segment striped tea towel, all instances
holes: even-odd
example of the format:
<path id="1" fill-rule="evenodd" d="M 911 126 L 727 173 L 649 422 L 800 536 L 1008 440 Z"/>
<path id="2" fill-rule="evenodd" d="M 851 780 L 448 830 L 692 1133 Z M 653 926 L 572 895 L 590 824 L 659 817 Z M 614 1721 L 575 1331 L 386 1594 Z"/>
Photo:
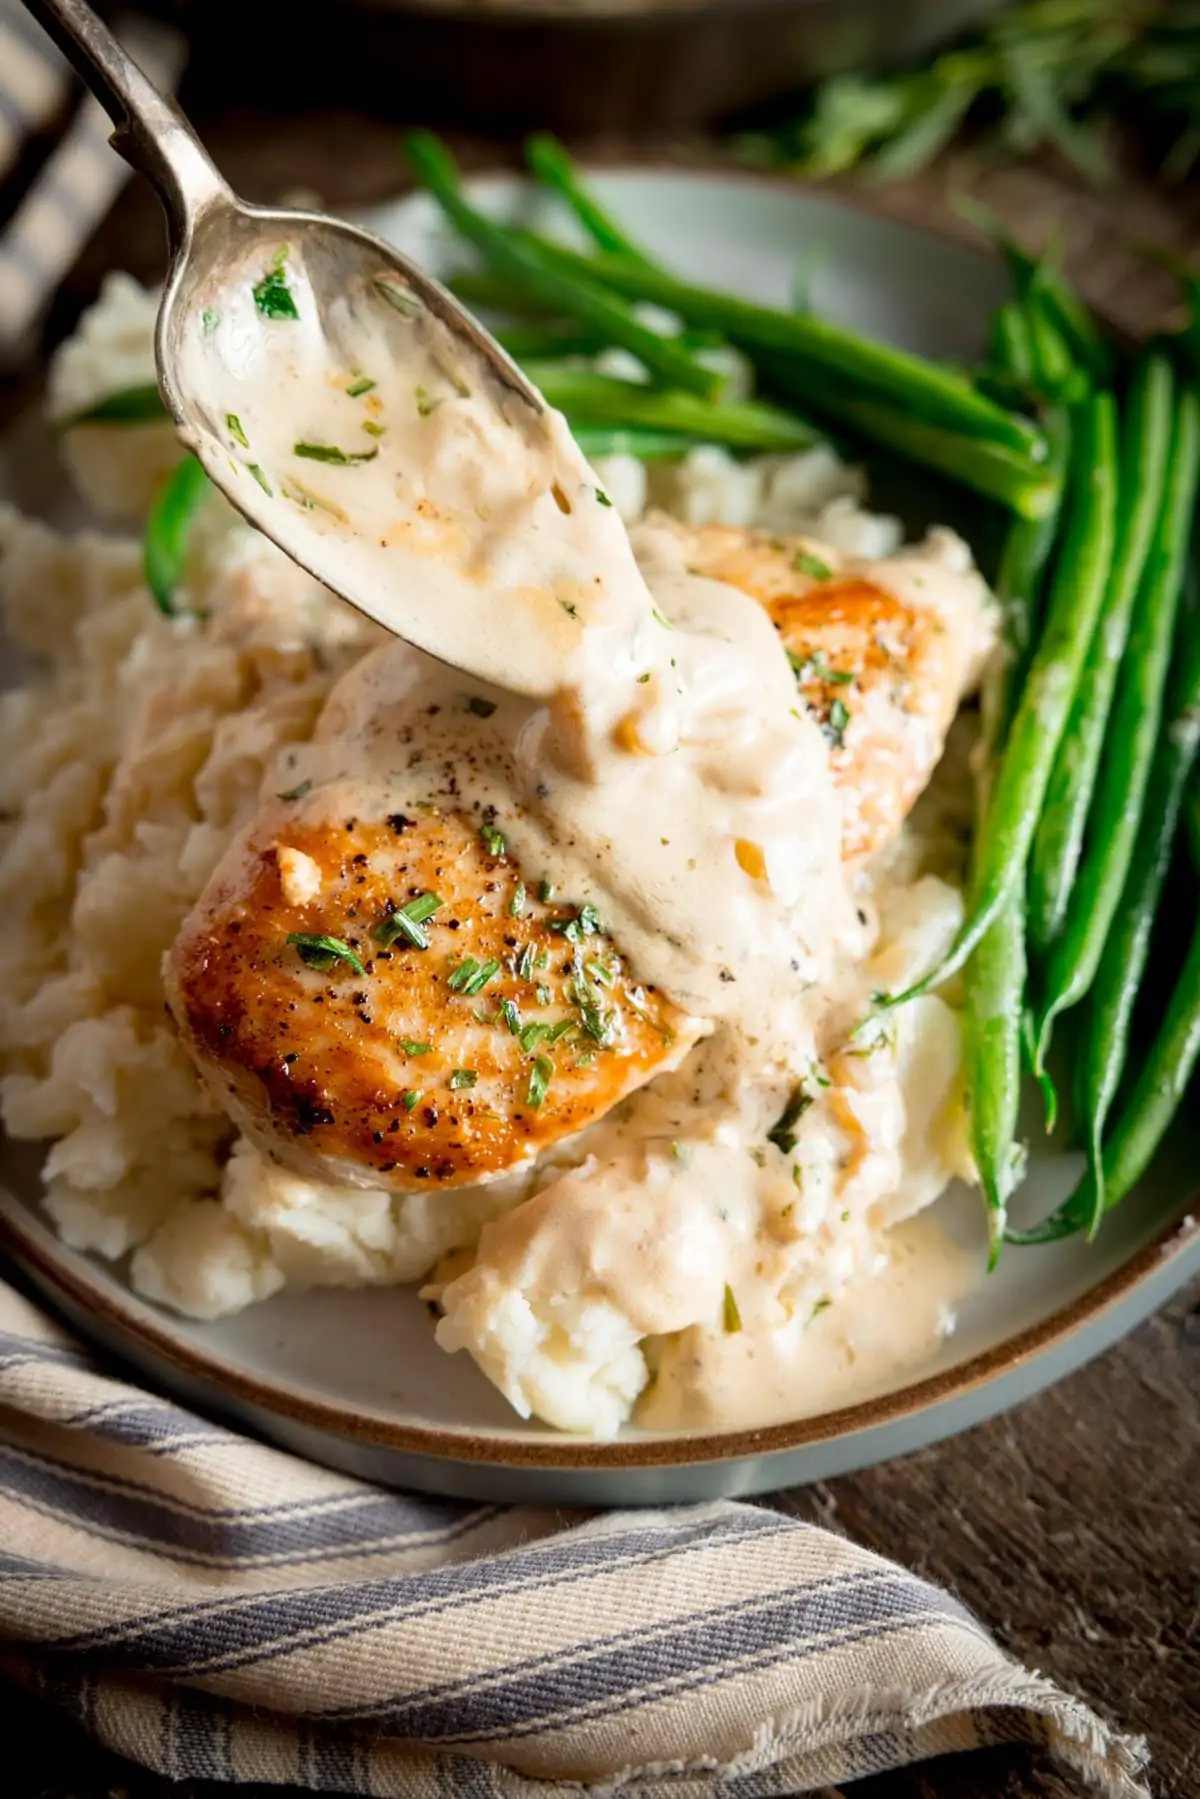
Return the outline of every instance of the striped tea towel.
<path id="1" fill-rule="evenodd" d="M 132 172 L 108 143 L 112 124 L 99 104 L 87 96 L 79 102 L 60 139 L 11 214 L 0 226 L 0 361 L 15 361 L 23 353 L 41 312 Z M 29 136 L 45 130 L 66 108 L 77 91 L 66 61 L 18 0 L 0 0 L 0 181 L 13 175 Z M 119 19 L 115 28 L 126 47 L 153 81 L 173 92 L 185 61 L 181 35 L 145 19 Z"/>
<path id="2" fill-rule="evenodd" d="M 1114 1799 L 1146 1799 L 1143 1745 L 1112 1733 L 1086 1706 L 1004 1656 L 983 1628 L 952 1596 L 840 1537 L 762 1507 L 728 1502 L 600 1515 L 478 1505 L 387 1492 L 255 1443 L 120 1380 L 16 1292 L 0 1282 L 0 1670 L 42 1695 L 110 1747 L 170 1777 L 295 1784 L 317 1791 L 415 1799 L 560 1799 L 626 1793 L 639 1799 L 757 1799 L 814 1792 L 933 1755 L 1015 1740 L 1049 1747 L 1086 1787 Z"/>

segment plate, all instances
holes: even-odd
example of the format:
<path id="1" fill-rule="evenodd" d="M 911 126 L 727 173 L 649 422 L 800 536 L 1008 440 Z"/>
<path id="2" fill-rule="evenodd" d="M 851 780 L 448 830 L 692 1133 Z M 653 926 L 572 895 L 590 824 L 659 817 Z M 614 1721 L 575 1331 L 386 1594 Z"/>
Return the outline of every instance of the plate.
<path id="1" fill-rule="evenodd" d="M 1094 1245 L 1074 1240 L 1037 1250 L 1008 1250 L 999 1269 L 960 1309 L 958 1327 L 932 1362 L 833 1413 L 753 1430 L 659 1434 L 630 1430 L 613 1442 L 596 1442 L 521 1423 L 465 1356 L 446 1357 L 434 1344 L 427 1309 L 411 1289 L 283 1294 L 236 1317 L 206 1324 L 172 1318 L 131 1294 L 118 1270 L 64 1248 L 38 1212 L 37 1148 L 12 1144 L 4 1150 L 0 1231 L 25 1273 L 72 1323 L 161 1387 L 309 1457 L 385 1483 L 467 1497 L 585 1505 L 652 1504 L 752 1493 L 823 1478 L 913 1450 L 979 1422 L 1071 1371 L 1144 1318 L 1200 1266 L 1200 1231 L 1186 1211 L 1180 1159 L 1169 1154 L 1107 1223 Z M 670 263 L 693 276 L 775 302 L 787 302 L 801 256 L 814 268 L 813 301 L 821 311 L 899 344 L 957 361 L 976 355 L 1004 280 L 992 261 L 952 243 L 763 178 L 625 170 L 595 175 L 600 196 Z M 365 222 L 435 269 L 445 266 L 447 242 L 433 207 L 418 197 L 376 211 Z M 1039 1215 L 1071 1189 L 1080 1164 L 1074 1155 L 1044 1151 L 1035 1157 L 1021 1203 Z M 474 195 L 492 211 L 525 217 L 541 202 L 512 178 L 473 182 Z M 978 1198 L 963 1189 L 938 1202 L 943 1220 L 955 1234 L 978 1232 Z M 7 462 L 28 472 L 33 452 L 28 444 Z"/>

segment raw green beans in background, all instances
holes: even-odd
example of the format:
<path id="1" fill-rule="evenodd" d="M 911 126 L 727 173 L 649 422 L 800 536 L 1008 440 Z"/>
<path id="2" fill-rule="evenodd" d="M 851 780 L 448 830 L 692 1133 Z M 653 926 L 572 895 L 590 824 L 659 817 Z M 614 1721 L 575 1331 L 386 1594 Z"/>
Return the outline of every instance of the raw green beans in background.
<path id="1" fill-rule="evenodd" d="M 1164 483 L 1172 437 L 1175 393 L 1170 361 L 1159 352 L 1139 358 L 1122 412 L 1117 539 L 1107 591 L 1047 791 L 1030 858 L 1027 900 L 1028 929 L 1035 952 L 1044 960 L 1063 929 L 1079 863 L 1109 717 L 1139 589 L 1163 501 Z M 1111 812 L 1103 823 L 1113 824 Z"/>
<path id="2" fill-rule="evenodd" d="M 903 994 L 877 996 L 881 1007 L 899 1004 L 937 985 L 961 969 L 1016 887 L 1024 881 L 1027 860 L 1059 743 L 1068 718 L 1108 578 L 1114 541 L 1117 488 L 1116 411 L 1112 395 L 1103 391 L 1090 396 L 1073 414 L 1070 476 L 1064 507 L 1065 530 L 1053 577 L 1043 631 L 1032 656 L 1011 730 L 997 769 L 992 799 L 975 845 L 977 875 L 968 916 L 949 955 L 941 965 Z"/>
<path id="3" fill-rule="evenodd" d="M 1176 405 L 1165 482 L 1160 472 L 1155 482 L 1161 493 L 1133 612 L 1132 628 L 1118 669 L 1115 663 L 1108 676 L 1109 695 L 1117 689 L 1101 757 L 1099 741 L 1095 751 L 1099 773 L 1088 823 L 1087 844 L 1069 900 L 1064 924 L 1052 947 L 1041 982 L 1038 1024 L 1037 1067 L 1043 1066 L 1055 1017 L 1080 1002 L 1093 982 L 1133 857 L 1137 852 L 1147 786 L 1158 740 L 1200 473 L 1200 400 L 1194 391 L 1183 390 Z M 1147 444 L 1146 479 L 1159 460 Z"/>
<path id="4" fill-rule="evenodd" d="M 91 423 L 131 425 L 158 422 L 167 419 L 169 415 L 156 383 L 145 383 L 113 391 L 84 409 L 56 422 L 56 429 L 64 430 Z"/>
<path id="5" fill-rule="evenodd" d="M 597 279 L 585 258 L 579 257 L 575 268 L 567 268 L 546 254 L 537 238 L 498 224 L 475 209 L 463 196 L 455 162 L 438 138 L 426 131 L 409 133 L 404 141 L 413 169 L 463 235 L 477 247 L 499 275 L 520 284 L 549 307 L 604 335 L 607 341 L 630 351 L 653 373 L 669 385 L 713 399 L 721 387 L 721 377 L 681 347 L 678 341 L 653 331 L 639 321 L 626 301 Z"/>
<path id="6" fill-rule="evenodd" d="M 591 192 L 570 155 L 559 141 L 547 133 L 537 133 L 527 139 L 524 147 L 527 164 L 540 181 L 561 197 L 599 250 L 648 266 L 651 260 Z"/>
<path id="7" fill-rule="evenodd" d="M 189 453 L 169 474 L 160 488 L 147 520 L 143 541 L 143 566 L 146 582 L 159 609 L 168 617 L 176 612 L 174 597 L 183 572 L 192 524 L 198 508 L 210 488 L 208 477 L 199 461 Z"/>

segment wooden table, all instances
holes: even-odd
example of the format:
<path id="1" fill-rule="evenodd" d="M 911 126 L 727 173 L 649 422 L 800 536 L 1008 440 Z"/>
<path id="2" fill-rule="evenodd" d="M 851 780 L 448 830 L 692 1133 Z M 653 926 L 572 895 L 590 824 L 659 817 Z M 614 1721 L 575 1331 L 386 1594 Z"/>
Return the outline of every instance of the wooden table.
<path id="1" fill-rule="evenodd" d="M 1200 1292 L 1200 1281 L 1121 1346 L 1052 1391 L 950 1443 L 869 1472 L 776 1497 L 775 1505 L 829 1526 L 955 1589 L 1016 1656 L 1090 1699 L 1100 1710 L 1150 1739 L 1157 1799 L 1195 1799 L 1200 1781 Z M 953 172 L 1011 221 L 1037 233 L 1051 219 L 1062 224 L 1071 271 L 1088 293 L 1131 331 L 1153 330 L 1173 301 L 1173 285 L 1129 251 L 1149 239 L 1178 248 L 1200 244 L 1200 192 L 1174 203 L 1139 188 L 1117 200 L 1067 192 L 1050 172 L 1036 169 L 980 170 L 964 163 Z M 223 171 L 246 196 L 270 202 L 308 189 L 336 211 L 382 199 L 402 185 L 394 124 L 342 111 L 295 116 L 221 113 L 197 96 L 191 106 Z M 25 1697 L 0 1689 L 0 1734 L 8 1745 L 22 1744 L 27 1771 L 13 1774 L 15 1750 L 8 1753 L 7 1799 L 212 1799 L 225 1789 L 189 1783 L 175 1787 L 99 1753 Z M 1080 1789 L 1029 1752 L 1015 1749 L 946 1760 L 858 1784 L 853 1799 L 1067 1799 Z M 107 268 L 123 267 L 148 280 L 160 273 L 162 230 L 153 200 L 131 187 L 56 302 L 52 330 L 65 329 Z M 872 200 L 898 216 L 953 229 L 941 171 L 935 177 L 882 191 Z M 468 144 L 467 153 L 482 160 L 495 152 Z"/>

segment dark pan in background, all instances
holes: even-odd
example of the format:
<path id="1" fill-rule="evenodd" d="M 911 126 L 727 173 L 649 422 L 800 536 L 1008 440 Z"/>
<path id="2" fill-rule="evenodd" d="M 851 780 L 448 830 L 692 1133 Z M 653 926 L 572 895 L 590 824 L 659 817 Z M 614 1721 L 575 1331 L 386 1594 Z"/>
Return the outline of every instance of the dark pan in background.
<path id="1" fill-rule="evenodd" d="M 999 0 L 138 0 L 143 10 L 182 22 L 192 39 L 194 72 L 211 89 L 217 78 L 231 105 L 367 105 L 408 121 L 457 124 L 496 133 L 540 124 L 576 136 L 702 126 L 762 106 L 822 76 L 909 59 L 995 10 Z"/>

